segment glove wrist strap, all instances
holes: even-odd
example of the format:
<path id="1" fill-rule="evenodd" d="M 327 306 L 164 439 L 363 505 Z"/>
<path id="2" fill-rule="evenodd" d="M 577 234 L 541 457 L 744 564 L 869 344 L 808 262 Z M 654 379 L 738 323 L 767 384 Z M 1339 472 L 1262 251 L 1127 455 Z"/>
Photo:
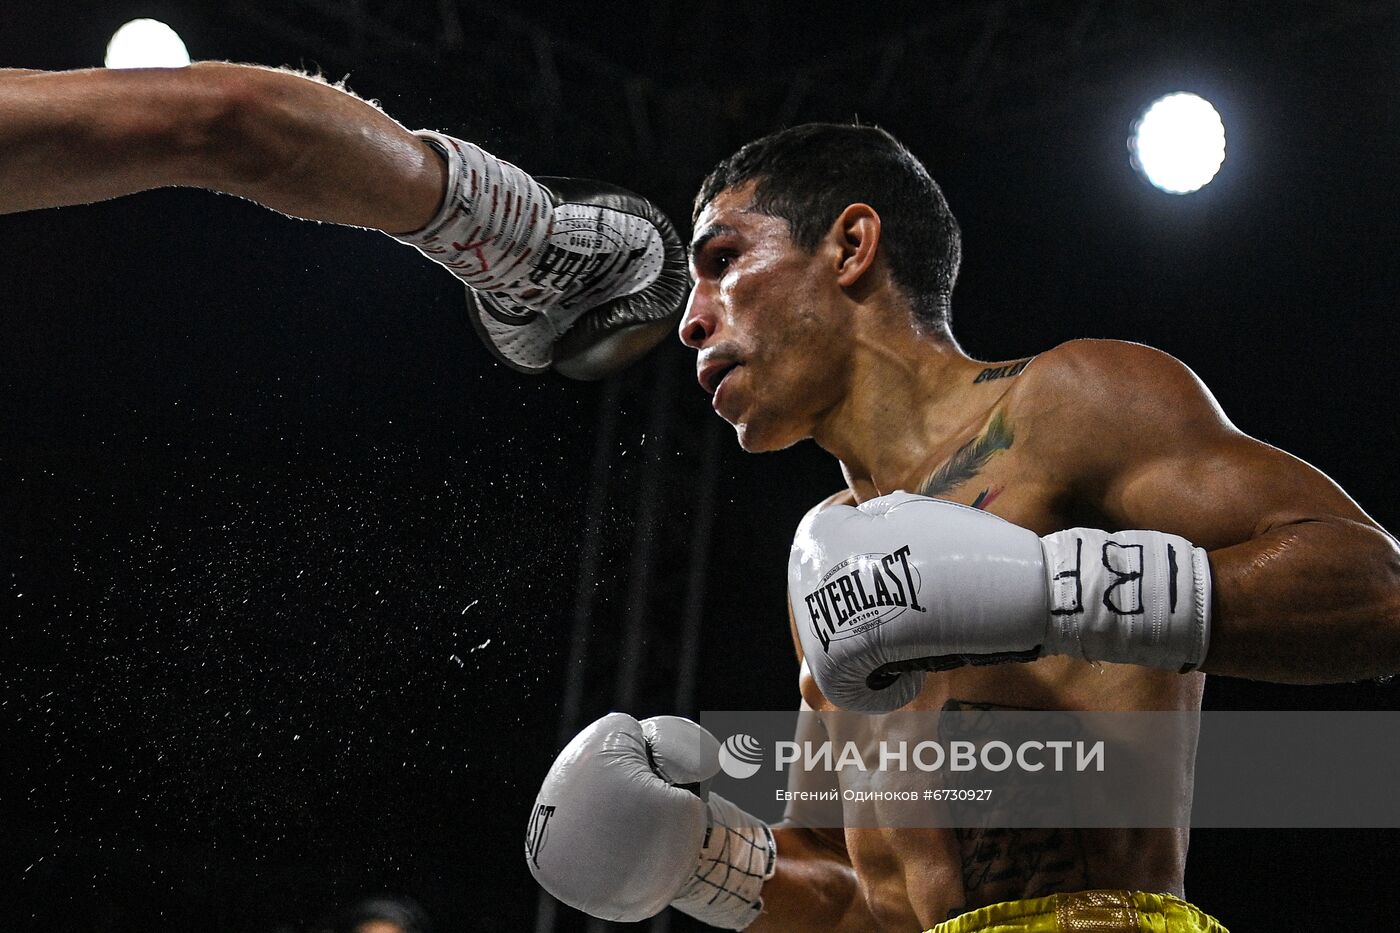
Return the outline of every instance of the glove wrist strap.
<path id="1" fill-rule="evenodd" d="M 1208 649 L 1211 606 L 1211 581 L 1207 553 L 1179 536 L 1150 531 L 1109 532 L 1077 528 L 1042 537 L 1050 596 L 1049 622 L 1044 653 L 1071 655 L 1089 660 L 1129 663 L 1185 673 L 1201 665 Z"/>
<path id="2" fill-rule="evenodd" d="M 718 795 L 710 794 L 708 798 L 708 820 L 705 839 L 695 872 L 672 903 L 677 909 L 710 925 L 724 929 L 742 930 L 756 920 L 762 911 L 761 889 L 765 881 L 773 876 L 776 866 L 776 844 L 769 826 Z"/>

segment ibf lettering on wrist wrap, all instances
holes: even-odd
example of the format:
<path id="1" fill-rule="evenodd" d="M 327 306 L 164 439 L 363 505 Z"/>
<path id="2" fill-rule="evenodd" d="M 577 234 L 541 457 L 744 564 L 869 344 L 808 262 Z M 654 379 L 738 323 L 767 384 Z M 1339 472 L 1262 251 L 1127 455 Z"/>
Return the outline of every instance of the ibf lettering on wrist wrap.
<path id="1" fill-rule="evenodd" d="M 1211 576 L 1207 552 L 1179 536 L 1153 531 L 1131 530 L 1111 533 L 1092 529 L 1076 528 L 1042 537 L 1050 595 L 1050 623 L 1047 653 L 1075 656 L 1094 661 L 1124 662 L 1184 673 L 1199 668 L 1208 653 L 1211 615 Z"/>
<path id="2" fill-rule="evenodd" d="M 447 191 L 437 215 L 421 230 L 396 237 L 448 268 L 473 289 L 520 300 L 539 289 L 526 278 L 548 238 L 553 217 L 553 202 L 549 190 L 527 173 L 470 143 L 430 131 L 417 131 L 417 135 L 442 154 L 448 169 Z"/>

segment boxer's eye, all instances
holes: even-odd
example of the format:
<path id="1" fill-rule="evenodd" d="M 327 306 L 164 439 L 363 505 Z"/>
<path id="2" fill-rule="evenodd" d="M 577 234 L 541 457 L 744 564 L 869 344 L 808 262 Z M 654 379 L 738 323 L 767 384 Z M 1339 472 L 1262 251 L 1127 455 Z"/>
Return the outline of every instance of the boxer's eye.
<path id="1" fill-rule="evenodd" d="M 722 241 L 717 242 L 712 238 L 705 238 L 693 255 L 694 274 L 696 279 L 720 279 L 730 267 L 738 254 L 738 250 Z"/>
<path id="2" fill-rule="evenodd" d="M 711 274 L 717 277 L 722 276 L 731 265 L 737 254 L 733 250 L 720 248 L 712 251 L 707 259 Z"/>

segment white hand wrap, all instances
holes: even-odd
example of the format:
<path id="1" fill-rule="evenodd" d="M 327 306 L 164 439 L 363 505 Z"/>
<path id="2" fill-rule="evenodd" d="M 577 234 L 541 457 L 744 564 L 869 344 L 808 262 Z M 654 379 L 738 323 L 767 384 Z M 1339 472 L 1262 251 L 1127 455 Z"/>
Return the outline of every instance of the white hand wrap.
<path id="1" fill-rule="evenodd" d="M 538 794 L 526 838 L 527 865 L 540 884 L 562 902 L 603 919 L 634 921 L 652 916 L 671 904 L 703 922 L 726 929 L 743 929 L 757 918 L 762 910 L 761 887 L 775 871 L 776 849 L 770 827 L 707 789 L 717 771 L 719 744 L 709 732 L 689 720 L 667 715 L 640 722 L 616 712 L 593 723 L 571 742 L 556 759 Z"/>
<path id="2" fill-rule="evenodd" d="M 1033 660 L 1049 653 L 1183 671 L 1199 666 L 1208 650 L 1211 596 L 1209 566 L 1205 552 L 1178 536 L 1149 531 L 1104 532 L 1077 528 L 1042 538 L 988 513 L 941 500 L 897 492 L 853 507 L 832 506 L 808 516 L 797 531 L 789 564 L 789 589 L 806 660 L 823 695 L 842 708 L 875 712 L 893 710 L 911 701 L 922 686 L 924 673 L 961 666 Z"/>
<path id="3" fill-rule="evenodd" d="M 553 200 L 548 190 L 529 174 L 470 143 L 427 130 L 416 133 L 442 153 L 448 167 L 447 193 L 437 215 L 421 231 L 395 236 L 454 272 L 471 288 L 518 298 L 540 289 L 523 276 L 542 252 L 553 220 Z"/>
<path id="4" fill-rule="evenodd" d="M 684 250 L 670 221 L 654 204 L 624 189 L 591 180 L 534 177 L 467 142 L 428 130 L 417 134 L 443 155 L 448 171 L 446 194 L 436 217 L 420 231 L 396 237 L 452 271 L 466 283 L 470 318 L 491 351 L 512 368 L 532 374 L 554 369 L 573 378 L 599 379 L 631 363 L 671 330 L 653 326 L 679 316 L 689 289 Z"/>

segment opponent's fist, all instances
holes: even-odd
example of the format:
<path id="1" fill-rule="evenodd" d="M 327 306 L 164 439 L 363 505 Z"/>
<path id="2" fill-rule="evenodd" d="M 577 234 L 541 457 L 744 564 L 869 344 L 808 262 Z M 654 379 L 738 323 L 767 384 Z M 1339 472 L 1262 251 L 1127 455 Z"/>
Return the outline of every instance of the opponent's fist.
<path id="1" fill-rule="evenodd" d="M 701 726 L 680 717 L 658 717 L 640 722 L 623 713 L 611 713 L 586 728 L 558 755 L 535 801 L 527 831 L 525 851 L 530 872 L 543 887 L 562 902 L 602 919 L 633 921 L 653 916 L 671 904 L 711 925 L 740 930 L 759 915 L 761 883 L 774 872 L 775 849 L 769 827 L 707 790 L 718 768 L 719 742 Z"/>
<path id="2" fill-rule="evenodd" d="M 806 661 L 819 688 L 830 701 L 846 709 L 883 713 L 907 704 L 919 693 L 925 673 L 966 665 L 1027 661 L 1055 653 L 1183 671 L 1199 665 L 1208 645 L 1210 578 L 1206 553 L 1180 537 L 1151 531 L 1107 532 L 1078 528 L 1042 537 L 991 514 L 947 501 L 899 492 L 852 507 L 835 505 L 808 515 L 796 532 L 789 563 L 789 593 Z"/>
<path id="3" fill-rule="evenodd" d="M 534 177 L 472 145 L 440 134 L 423 131 L 417 134 L 442 154 L 448 166 L 447 195 L 437 217 L 420 231 L 399 237 L 449 269 L 466 283 L 469 318 L 491 351 L 506 365 L 528 374 L 554 370 L 576 379 L 598 379 L 617 371 L 639 358 L 666 336 L 682 309 L 689 288 L 684 249 L 668 217 L 646 199 L 611 184 L 581 179 Z"/>

